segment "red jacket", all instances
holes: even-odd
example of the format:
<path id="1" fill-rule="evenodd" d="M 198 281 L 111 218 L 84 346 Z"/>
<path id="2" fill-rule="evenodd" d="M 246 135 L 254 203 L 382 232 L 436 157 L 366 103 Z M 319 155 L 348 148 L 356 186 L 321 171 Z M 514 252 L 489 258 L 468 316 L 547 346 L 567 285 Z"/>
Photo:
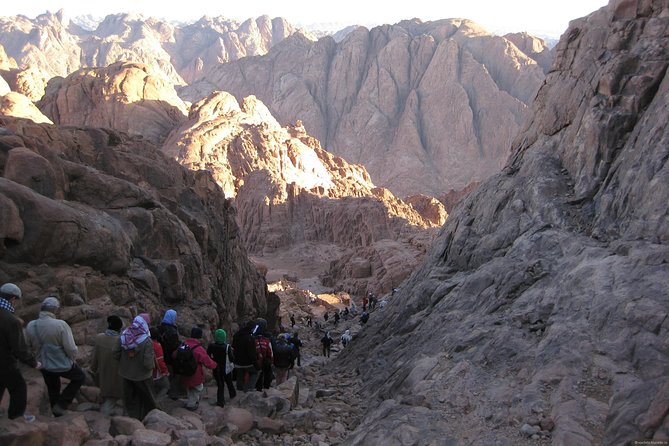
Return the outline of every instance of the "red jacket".
<path id="1" fill-rule="evenodd" d="M 164 359 L 163 349 L 160 343 L 156 340 L 152 340 L 153 344 L 154 351 L 155 357 L 155 367 L 152 374 L 153 379 L 157 379 L 163 376 L 169 376 L 169 372 Z"/>
<path id="2" fill-rule="evenodd" d="M 191 388 L 204 383 L 204 374 L 203 365 L 210 369 L 214 369 L 217 367 L 217 363 L 210 358 L 205 349 L 200 343 L 199 339 L 189 338 L 184 341 L 191 348 L 194 356 L 198 364 L 198 366 L 195 372 L 192 376 L 182 376 L 182 384 L 187 388 Z"/>

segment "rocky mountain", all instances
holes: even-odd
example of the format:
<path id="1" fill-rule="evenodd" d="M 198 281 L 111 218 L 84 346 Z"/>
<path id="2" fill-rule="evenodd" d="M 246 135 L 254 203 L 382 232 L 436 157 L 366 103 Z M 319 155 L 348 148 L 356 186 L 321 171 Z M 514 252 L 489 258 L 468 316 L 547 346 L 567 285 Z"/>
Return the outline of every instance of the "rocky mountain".
<path id="1" fill-rule="evenodd" d="M 21 68 L 30 68 L 46 75 L 47 79 L 56 76 L 64 77 L 81 68 L 105 67 L 120 61 L 131 61 L 146 64 L 174 83 L 182 85 L 198 78 L 202 72 L 212 66 L 242 57 L 266 53 L 270 47 L 298 30 L 281 18 L 272 19 L 266 16 L 240 22 L 219 17 L 204 17 L 195 23 L 179 26 L 164 21 L 131 14 L 109 15 L 93 30 L 87 30 L 68 19 L 63 10 L 55 14 L 45 13 L 32 20 L 24 16 L 0 17 L 0 43 Z M 39 99 L 44 91 L 33 98 Z"/>
<path id="2" fill-rule="evenodd" d="M 161 143 L 172 129 L 184 121 L 187 113 L 187 107 L 177 95 L 172 84 L 143 64 L 126 62 L 117 62 L 106 67 L 81 69 L 66 78 L 56 77 L 49 82 L 44 96 L 38 103 L 39 107 L 55 124 L 110 128 L 129 133 L 143 136 L 154 143 Z"/>
<path id="3" fill-rule="evenodd" d="M 284 256 L 286 251 L 293 250 L 290 275 L 303 275 L 307 271 L 314 276 L 325 273 L 333 260 L 350 256 L 353 251 L 363 247 L 368 248 L 367 259 L 377 258 L 374 269 L 368 259 L 367 273 L 353 282 L 345 281 L 352 272 L 329 274 L 331 284 L 364 293 L 367 288 L 388 289 L 403 280 L 424 255 L 435 228 L 443 224 L 447 215 L 442 205 L 434 199 L 415 199 L 415 206 L 398 199 L 387 190 L 375 187 L 363 166 L 352 165 L 322 149 L 319 142 L 307 134 L 300 124 L 283 128 L 260 101 L 251 96 L 240 103 L 229 93 L 218 92 L 192 106 L 186 119 L 185 105 L 176 95 L 174 87 L 146 65 L 120 62 L 104 68 L 82 69 L 67 77 L 52 80 L 43 99 L 39 102 L 42 112 L 56 124 L 110 128 L 144 137 L 150 141 L 163 144 L 163 152 L 194 171 L 209 171 L 228 198 L 233 197 L 246 248 L 270 269 L 276 266 L 276 256 Z M 373 247 L 383 240 L 394 240 L 390 248 L 385 244 L 381 254 Z M 399 255 L 405 262 L 392 261 Z"/>
<path id="4" fill-rule="evenodd" d="M 49 294 L 59 295 L 63 303 L 62 317 L 72 325 L 77 343 L 83 347 L 82 361 L 86 360 L 94 334 L 104 330 L 106 315 L 117 314 L 127 322 L 139 312 L 146 311 L 158 319 L 169 306 L 177 309 L 184 334 L 196 322 L 207 330 L 221 326 L 229 327 L 245 318 L 263 316 L 276 323 L 275 305 L 269 303 L 264 279 L 248 258 L 234 216 L 234 210 L 212 178 L 204 172 L 191 172 L 164 156 L 157 147 L 143 139 L 110 130 L 39 124 L 27 119 L 6 116 L 3 109 L 0 124 L 0 281 L 17 283 L 24 292 L 20 314 L 28 320 L 35 317 L 42 299 Z"/>
<path id="5" fill-rule="evenodd" d="M 544 78 L 550 51 L 536 39 L 520 35 L 507 38 L 492 35 L 469 20 L 445 20 L 424 23 L 414 20 L 368 29 L 361 27 L 355 28 L 339 43 L 329 36 L 314 42 L 297 33 L 277 44 L 266 56 L 246 58 L 215 67 L 204 73 L 204 79 L 181 90 L 182 97 L 195 101 L 217 88 L 232 92 L 239 100 L 253 94 L 265 103 L 280 123 L 287 124 L 301 119 L 307 131 L 334 153 L 352 162 L 365 165 L 375 183 L 403 196 L 419 193 L 436 196 L 486 178 L 500 169 L 508 157 L 510 144 L 527 115 L 528 108 Z"/>
<path id="6" fill-rule="evenodd" d="M 512 157 L 500 174 L 491 177 L 454 209 L 426 259 L 381 311 L 374 312 L 367 325 L 339 359 L 337 373 L 358 371 L 367 398 L 375 403 L 345 445 L 486 444 L 618 445 L 669 440 L 669 352 L 666 341 L 669 330 L 669 214 L 666 204 L 669 200 L 669 106 L 669 38 L 669 19 L 666 2 L 612 0 L 608 6 L 570 24 L 556 49 L 556 61 L 531 110 L 531 118 L 514 140 Z"/>
<path id="7" fill-rule="evenodd" d="M 297 265 L 303 261 L 307 270 L 321 273 L 338 257 L 347 258 L 355 253 L 367 267 L 364 274 L 336 274 L 330 285 L 361 293 L 368 289 L 390 289 L 393 283 L 399 283 L 422 258 L 434 231 L 425 229 L 442 225 L 447 215 L 442 205 L 434 200 L 431 205 L 415 206 L 398 199 L 387 190 L 375 187 L 363 166 L 352 165 L 322 149 L 318 141 L 306 133 L 300 122 L 293 126 L 283 127 L 272 117 L 265 105 L 254 97 L 247 97 L 240 104 L 230 93 L 218 92 L 192 106 L 188 120 L 172 131 L 162 148 L 165 152 L 192 170 L 210 171 L 228 197 L 234 197 L 238 218 L 248 250 L 270 266 L 279 258 L 286 258 L 285 252 L 292 250 L 291 272 L 303 277 L 305 270 Z M 394 264 L 392 258 L 399 255 L 407 262 Z M 392 248 L 381 248 L 393 240 Z M 313 267 L 319 263 L 323 265 L 320 271 Z M 358 280 L 345 282 L 354 275 Z M 367 256 L 358 251 L 367 248 Z M 372 268 L 370 259 L 378 259 Z"/>

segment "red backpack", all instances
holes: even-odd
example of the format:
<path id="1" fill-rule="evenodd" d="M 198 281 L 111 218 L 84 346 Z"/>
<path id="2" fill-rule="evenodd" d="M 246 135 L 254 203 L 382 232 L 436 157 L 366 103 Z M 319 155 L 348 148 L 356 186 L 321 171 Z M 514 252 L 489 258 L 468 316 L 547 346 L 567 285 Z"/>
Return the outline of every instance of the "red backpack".
<path id="1" fill-rule="evenodd" d="M 263 336 L 257 336 L 255 339 L 256 350 L 257 354 L 258 368 L 266 367 L 267 366 L 271 366 L 273 359 L 271 344 L 269 339 Z"/>

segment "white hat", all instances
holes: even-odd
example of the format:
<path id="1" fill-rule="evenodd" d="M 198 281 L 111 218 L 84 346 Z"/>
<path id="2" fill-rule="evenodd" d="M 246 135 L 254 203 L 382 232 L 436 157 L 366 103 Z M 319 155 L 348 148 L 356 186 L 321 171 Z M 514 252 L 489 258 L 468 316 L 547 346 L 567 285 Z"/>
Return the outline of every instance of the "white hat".
<path id="1" fill-rule="evenodd" d="M 45 298 L 41 305 L 42 310 L 46 310 L 51 309 L 55 310 L 59 308 L 60 308 L 60 303 L 59 301 L 56 297 L 50 296 L 46 298 Z"/>
<path id="2" fill-rule="evenodd" d="M 22 293 L 19 287 L 16 285 L 12 283 L 4 283 L 0 288 L 0 294 L 9 298 L 13 297 L 20 298 L 22 297 Z"/>

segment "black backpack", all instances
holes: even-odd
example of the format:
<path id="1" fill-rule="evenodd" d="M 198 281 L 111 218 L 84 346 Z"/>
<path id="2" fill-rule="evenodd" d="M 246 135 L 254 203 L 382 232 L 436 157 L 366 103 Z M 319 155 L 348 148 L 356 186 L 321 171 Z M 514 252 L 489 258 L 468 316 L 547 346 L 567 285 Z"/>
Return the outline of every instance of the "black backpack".
<path id="1" fill-rule="evenodd" d="M 183 376 L 191 376 L 195 374 L 198 364 L 193 352 L 194 348 L 200 347 L 199 345 L 192 348 L 183 342 L 177 349 L 174 361 L 172 365 L 174 373 Z"/>

